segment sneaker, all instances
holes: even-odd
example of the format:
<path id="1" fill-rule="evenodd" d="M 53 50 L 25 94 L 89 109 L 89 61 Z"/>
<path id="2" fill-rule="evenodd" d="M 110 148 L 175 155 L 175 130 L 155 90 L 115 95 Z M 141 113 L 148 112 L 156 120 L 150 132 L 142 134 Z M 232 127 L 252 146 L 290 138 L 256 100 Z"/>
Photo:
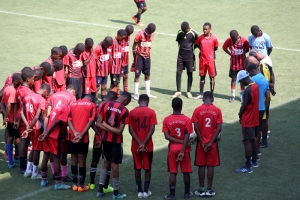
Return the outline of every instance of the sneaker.
<path id="1" fill-rule="evenodd" d="M 155 98 L 156 99 L 158 97 L 151 94 L 147 94 L 149 98 Z"/>
<path id="2" fill-rule="evenodd" d="M 252 167 L 248 168 L 245 166 L 240 168 L 234 171 L 237 173 L 252 173 L 253 172 Z"/>
<path id="3" fill-rule="evenodd" d="M 184 199 L 188 199 L 192 197 L 193 195 L 193 193 L 191 192 L 187 193 L 184 194 Z"/>
<path id="4" fill-rule="evenodd" d="M 134 16 L 132 16 L 132 20 L 133 19 L 136 24 L 138 19 Z"/>
<path id="5" fill-rule="evenodd" d="M 140 22 L 135 25 L 139 26 L 144 26 L 144 24 Z"/>
<path id="6" fill-rule="evenodd" d="M 8 168 L 11 169 L 17 166 L 14 162 L 13 164 L 8 164 Z"/>
<path id="7" fill-rule="evenodd" d="M 207 190 L 205 194 L 206 194 L 207 197 L 211 197 L 216 195 L 216 192 L 212 190 Z"/>
<path id="8" fill-rule="evenodd" d="M 200 94 L 192 99 L 196 100 L 204 98 L 203 97 L 203 95 Z"/>
<path id="9" fill-rule="evenodd" d="M 134 95 L 133 99 L 137 101 L 139 100 L 139 95 L 138 94 L 134 94 Z"/>
<path id="10" fill-rule="evenodd" d="M 271 133 L 270 130 L 269 128 L 267 133 L 270 134 Z"/>
<path id="11" fill-rule="evenodd" d="M 148 192 L 143 192 L 143 198 L 147 198 L 152 195 L 152 192 L 148 190 Z"/>
<path id="12" fill-rule="evenodd" d="M 193 97 L 191 93 L 189 92 L 187 92 L 187 98 L 192 99 L 193 99 Z"/>
<path id="13" fill-rule="evenodd" d="M 60 184 L 55 184 L 54 186 L 54 190 L 66 190 L 71 188 L 71 186 L 69 185 L 67 185 L 63 183 L 58 183 Z"/>
<path id="14" fill-rule="evenodd" d="M 37 180 L 42 179 L 42 178 L 41 174 L 37 174 L 36 176 L 32 175 L 31 178 L 31 180 Z"/>
<path id="15" fill-rule="evenodd" d="M 95 184 L 89 184 L 89 188 L 90 190 L 94 190 L 95 188 Z"/>
<path id="16" fill-rule="evenodd" d="M 259 165 L 257 161 L 256 162 L 252 162 L 252 167 L 257 167 L 255 168 L 259 167 Z"/>
<path id="17" fill-rule="evenodd" d="M 137 194 L 138 198 L 143 198 L 143 192 L 138 192 L 138 196 Z"/>
<path id="18" fill-rule="evenodd" d="M 110 184 L 109 184 L 107 188 L 103 188 L 103 192 L 106 193 L 112 193 L 114 189 L 113 188 Z"/>
<path id="19" fill-rule="evenodd" d="M 18 159 L 14 159 L 14 163 L 20 163 L 20 160 Z"/>
<path id="20" fill-rule="evenodd" d="M 32 176 L 32 173 L 27 173 L 25 170 L 24 175 L 24 177 L 27 178 Z"/>
<path id="21" fill-rule="evenodd" d="M 230 97 L 229 102 L 231 103 L 235 101 L 235 97 L 231 96 L 233 97 Z"/>
<path id="22" fill-rule="evenodd" d="M 195 195 L 199 197 L 204 197 L 205 196 L 205 192 L 206 191 L 202 190 L 199 189 L 195 191 Z"/>
<path id="23" fill-rule="evenodd" d="M 44 179 L 42 179 L 41 182 L 41 187 L 45 187 L 48 183 L 48 180 Z"/>
<path id="24" fill-rule="evenodd" d="M 65 182 L 73 182 L 73 179 L 71 177 L 67 176 L 66 177 L 62 177 L 62 181 Z"/>
<path id="25" fill-rule="evenodd" d="M 171 96 L 173 97 L 171 98 L 175 98 L 181 96 L 181 92 L 175 92 L 175 94 Z"/>
<path id="26" fill-rule="evenodd" d="M 170 195 L 165 195 L 165 199 L 170 200 L 176 200 L 176 197 L 174 195 L 168 194 Z"/>
<path id="27" fill-rule="evenodd" d="M 26 170 L 19 168 L 19 173 L 23 174 L 27 171 Z"/>
<path id="28" fill-rule="evenodd" d="M 128 195 L 119 193 L 117 196 L 113 195 L 112 196 L 112 200 L 121 199 L 128 197 L 126 196 Z"/>
<path id="29" fill-rule="evenodd" d="M 103 197 L 104 193 L 102 193 L 98 191 L 96 194 L 97 199 L 98 198 Z"/>
<path id="30" fill-rule="evenodd" d="M 260 161 L 260 157 L 258 155 L 257 157 L 257 161 Z"/>
<path id="31" fill-rule="evenodd" d="M 267 148 L 268 146 L 268 144 L 265 144 L 261 143 L 260 146 L 260 148 Z"/>
<path id="32" fill-rule="evenodd" d="M 72 188 L 73 191 L 78 191 L 78 186 L 77 185 L 73 185 Z"/>
<path id="33" fill-rule="evenodd" d="M 83 192 L 89 190 L 89 186 L 85 185 L 83 187 L 79 186 L 78 188 L 78 192 Z"/>
<path id="34" fill-rule="evenodd" d="M 261 155 L 261 151 L 259 149 L 257 152 L 257 155 L 261 156 L 259 155 Z"/>

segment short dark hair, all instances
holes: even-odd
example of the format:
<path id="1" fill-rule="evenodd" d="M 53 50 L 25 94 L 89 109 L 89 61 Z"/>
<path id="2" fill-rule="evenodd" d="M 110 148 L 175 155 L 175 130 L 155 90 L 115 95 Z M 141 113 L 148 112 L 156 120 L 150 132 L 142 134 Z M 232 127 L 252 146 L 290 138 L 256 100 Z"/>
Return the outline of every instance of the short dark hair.
<path id="1" fill-rule="evenodd" d="M 86 94 L 84 97 L 84 98 L 89 100 L 94 103 L 95 103 L 96 98 L 92 95 L 90 94 Z"/>
<path id="2" fill-rule="evenodd" d="M 81 52 L 84 52 L 85 49 L 85 45 L 83 43 L 79 43 L 74 47 L 77 49 Z"/>
<path id="3" fill-rule="evenodd" d="M 25 72 L 26 71 L 32 71 L 32 68 L 31 68 L 27 66 L 23 68 L 22 67 L 21 73 Z"/>
<path id="4" fill-rule="evenodd" d="M 113 43 L 113 41 L 112 37 L 108 36 L 106 36 L 104 40 L 105 43 L 109 46 L 111 46 Z"/>
<path id="5" fill-rule="evenodd" d="M 46 62 L 44 62 L 40 64 L 40 66 L 44 71 L 46 74 L 49 74 L 51 70 L 51 66 L 50 63 Z"/>
<path id="6" fill-rule="evenodd" d="M 48 74 L 46 75 L 49 76 L 53 76 L 53 75 L 55 71 L 54 67 L 52 65 L 51 67 Z"/>
<path id="7" fill-rule="evenodd" d="M 149 102 L 149 96 L 145 94 L 141 94 L 139 97 L 139 101 L 142 101 Z"/>
<path id="8" fill-rule="evenodd" d="M 62 50 L 58 47 L 53 47 L 51 50 L 51 55 L 61 53 L 62 55 Z"/>
<path id="9" fill-rule="evenodd" d="M 126 31 L 124 29 L 120 29 L 119 31 L 118 29 L 117 35 L 119 36 L 126 37 L 127 35 Z"/>
<path id="10" fill-rule="evenodd" d="M 189 23 L 185 21 L 183 22 L 182 22 L 181 26 L 181 30 L 183 31 L 187 31 L 185 30 L 189 29 Z"/>
<path id="11" fill-rule="evenodd" d="M 85 45 L 87 45 L 91 47 L 94 45 L 94 42 L 92 38 L 86 38 L 85 43 Z"/>
<path id="12" fill-rule="evenodd" d="M 63 64 L 62 60 L 56 60 L 53 62 L 53 66 L 56 72 L 57 71 L 64 69 L 63 68 Z"/>
<path id="13" fill-rule="evenodd" d="M 131 99 L 131 94 L 128 92 L 125 92 L 121 93 L 121 96 L 127 98 L 127 99 Z"/>
<path id="14" fill-rule="evenodd" d="M 58 48 L 60 48 L 62 52 L 62 56 L 64 56 L 68 54 L 68 50 L 66 46 L 64 45 L 62 45 Z"/>
<path id="15" fill-rule="evenodd" d="M 129 31 L 131 33 L 135 32 L 134 31 L 134 27 L 132 25 L 128 25 L 125 27 L 125 31 Z"/>
<path id="16" fill-rule="evenodd" d="M 75 90 L 76 92 L 77 88 L 76 85 L 72 84 L 69 84 L 66 88 L 66 90 Z"/>
<path id="17" fill-rule="evenodd" d="M 246 70 L 248 73 L 253 70 L 258 68 L 257 67 L 255 64 L 251 63 L 247 65 Z"/>
<path id="18" fill-rule="evenodd" d="M 113 91 L 109 91 L 106 96 L 106 99 L 108 99 L 108 101 L 113 101 L 117 99 L 117 93 Z"/>
<path id="19" fill-rule="evenodd" d="M 47 84 L 42 84 L 40 88 L 41 89 L 46 90 L 49 94 L 51 91 L 51 87 Z"/>
<path id="20" fill-rule="evenodd" d="M 207 22 L 206 23 L 205 22 L 203 26 L 209 26 L 207 27 L 211 28 L 211 23 Z"/>
<path id="21" fill-rule="evenodd" d="M 258 26 L 257 25 L 253 25 L 251 28 L 251 33 L 256 32 L 258 32 L 260 30 Z"/>
<path id="22" fill-rule="evenodd" d="M 22 82 L 22 78 L 20 73 L 14 73 L 12 77 L 12 80 L 13 82 L 16 81 Z"/>
<path id="23" fill-rule="evenodd" d="M 33 71 L 35 75 L 36 75 L 38 79 L 41 79 L 43 75 L 43 74 L 42 70 L 38 69 L 34 69 Z"/>
<path id="24" fill-rule="evenodd" d="M 32 78 L 34 76 L 34 72 L 31 70 L 22 70 L 21 76 L 23 81 L 24 81 L 25 83 L 28 78 Z"/>
<path id="25" fill-rule="evenodd" d="M 230 36 L 231 38 L 235 38 L 239 35 L 237 31 L 235 30 L 231 30 L 230 32 Z"/>
<path id="26" fill-rule="evenodd" d="M 155 33 L 156 27 L 157 26 L 153 23 L 149 23 L 151 24 L 148 24 L 147 28 L 149 31 L 153 33 L 154 31 Z"/>
<path id="27" fill-rule="evenodd" d="M 210 91 L 206 91 L 205 93 L 204 91 L 203 99 L 209 98 L 210 99 L 214 98 L 213 97 L 213 93 Z"/>
<path id="28" fill-rule="evenodd" d="M 175 97 L 172 101 L 172 108 L 175 110 L 181 110 L 182 108 L 183 102 L 181 98 L 176 97 L 176 99 Z"/>

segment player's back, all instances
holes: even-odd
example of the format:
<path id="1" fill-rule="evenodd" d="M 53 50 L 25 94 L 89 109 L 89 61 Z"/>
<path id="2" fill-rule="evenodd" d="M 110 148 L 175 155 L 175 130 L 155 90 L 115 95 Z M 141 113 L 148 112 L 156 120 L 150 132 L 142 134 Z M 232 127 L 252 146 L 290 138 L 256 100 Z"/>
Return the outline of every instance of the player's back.
<path id="1" fill-rule="evenodd" d="M 47 126 L 48 131 L 50 127 L 58 120 L 59 120 L 64 123 L 66 123 L 68 119 L 69 111 L 69 107 L 65 105 L 61 105 L 54 108 L 53 109 L 50 113 L 49 118 L 48 116 L 49 120 Z M 59 139 L 61 140 L 63 139 L 63 135 L 60 133 L 63 133 L 63 128 L 60 122 L 60 124 L 53 129 L 50 134 L 49 137 L 51 137 L 55 139 Z"/>
<path id="2" fill-rule="evenodd" d="M 9 102 L 10 103 L 16 103 L 16 89 L 11 85 L 8 86 L 4 89 L 3 94 L 1 101 L 5 106 L 7 106 Z M 14 110 L 15 109 L 11 108 L 9 116 L 9 122 L 13 123 L 14 121 Z"/>
<path id="3" fill-rule="evenodd" d="M 16 97 L 18 98 L 19 102 L 23 102 L 23 99 L 28 95 L 34 92 L 28 87 L 23 85 L 21 85 L 17 88 L 16 93 Z"/>
<path id="4" fill-rule="evenodd" d="M 25 116 L 29 124 L 32 122 L 39 108 L 43 111 L 45 110 L 45 105 L 46 101 L 45 100 L 40 94 L 32 93 L 23 98 L 24 109 L 25 107 L 24 112 Z M 42 125 L 38 120 L 32 129 L 39 130 L 42 126 Z"/>
<path id="5" fill-rule="evenodd" d="M 52 107 L 52 108 L 62 105 L 67 105 L 67 106 L 76 101 L 76 97 L 72 94 L 67 91 L 61 91 L 63 92 L 58 92 L 51 95 L 50 99 L 50 103 Z"/>

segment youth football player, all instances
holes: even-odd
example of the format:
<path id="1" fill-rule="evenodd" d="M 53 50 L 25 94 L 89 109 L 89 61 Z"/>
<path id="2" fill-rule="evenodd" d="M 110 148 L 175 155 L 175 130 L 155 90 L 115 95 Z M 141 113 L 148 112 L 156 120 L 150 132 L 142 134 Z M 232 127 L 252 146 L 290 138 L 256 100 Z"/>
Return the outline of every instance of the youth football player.
<path id="1" fill-rule="evenodd" d="M 101 198 L 104 194 L 103 190 L 107 177 L 107 173 L 111 166 L 112 172 L 112 177 L 114 191 L 113 192 L 112 199 L 116 199 L 125 198 L 126 194 L 119 193 L 119 166 L 122 162 L 122 145 L 123 131 L 127 123 L 128 125 L 128 116 L 129 112 L 125 106 L 129 104 L 131 100 L 131 94 L 127 92 L 123 92 L 117 100 L 115 101 L 106 102 L 101 108 L 100 113 L 98 117 L 96 126 L 102 130 L 102 143 L 103 155 L 105 159 L 103 167 L 101 171 L 99 183 L 99 188 L 96 196 Z"/>
<path id="2" fill-rule="evenodd" d="M 105 39 L 97 45 L 94 51 L 94 55 L 96 60 L 96 81 L 97 88 L 96 99 L 98 99 L 98 91 L 101 90 L 101 97 L 102 101 L 104 101 L 106 96 L 107 83 L 110 67 L 111 69 L 112 63 L 112 58 L 110 46 L 112 46 L 113 42 L 113 41 L 112 37 L 108 36 Z"/>
<path id="3" fill-rule="evenodd" d="M 40 65 L 33 67 L 33 70 L 38 69 L 40 69 L 42 72 L 42 78 L 38 80 L 34 81 L 33 87 L 33 91 L 36 92 L 38 91 L 43 82 L 43 81 L 47 79 L 46 76 L 50 76 L 51 72 L 51 67 L 50 63 L 46 62 L 41 63 Z"/>
<path id="4" fill-rule="evenodd" d="M 163 122 L 163 126 L 162 131 L 164 134 L 166 140 L 169 140 L 168 165 L 168 172 L 170 173 L 169 180 L 170 194 L 165 196 L 165 199 L 171 200 L 175 200 L 175 194 L 176 178 L 178 171 L 178 165 L 180 165 L 181 171 L 183 173 L 184 183 L 184 199 L 187 199 L 193 196 L 193 194 L 190 190 L 190 173 L 192 173 L 192 168 L 191 164 L 190 155 L 191 148 L 189 145 L 189 135 L 194 132 L 190 118 L 181 113 L 183 101 L 179 98 L 174 98 L 172 101 L 173 114 L 166 117 Z"/>
<path id="5" fill-rule="evenodd" d="M 198 166 L 199 190 L 195 191 L 195 195 L 201 197 L 205 196 L 210 197 L 215 196 L 216 192 L 212 190 L 212 186 L 214 175 L 214 167 L 215 167 L 220 165 L 218 145 L 217 142 L 217 138 L 221 130 L 223 120 L 222 119 L 222 113 L 220 109 L 212 104 L 214 99 L 212 92 L 206 91 L 203 96 L 203 104 L 195 109 L 193 113 L 192 120 L 194 125 L 194 129 L 197 135 L 197 145 L 195 153 L 195 166 Z M 206 193 L 204 189 L 205 170 L 207 167 L 207 188 Z"/>
<path id="6" fill-rule="evenodd" d="M 196 97 L 193 99 L 200 99 L 203 97 L 203 93 L 205 82 L 205 78 L 207 71 L 210 78 L 210 88 L 211 92 L 214 92 L 215 84 L 215 76 L 217 75 L 215 63 L 215 51 L 217 51 L 219 45 L 218 40 L 211 32 L 211 24 L 207 21 L 203 26 L 203 34 L 198 37 L 195 43 L 195 44 L 199 49 L 200 50 L 199 55 L 199 64 L 200 86 L 200 94 Z"/>
<path id="7" fill-rule="evenodd" d="M 63 104 L 54 108 L 51 112 L 46 123 L 46 127 L 43 133 L 39 137 L 39 141 L 43 142 L 43 148 L 44 154 L 42 163 L 41 168 L 41 174 L 42 178 L 41 182 L 41 186 L 44 187 L 48 184 L 47 175 L 47 165 L 49 157 L 50 152 L 54 160 L 54 164 L 55 184 L 54 189 L 57 190 L 70 189 L 72 186 L 67 185 L 62 182 L 62 172 L 61 161 L 60 157 L 62 152 L 61 151 L 61 142 L 64 133 L 62 132 L 67 126 L 68 117 L 69 113 L 69 107 Z"/>
<path id="8" fill-rule="evenodd" d="M 82 43 L 78 43 L 74 48 L 70 49 L 67 55 L 68 57 L 67 62 L 68 60 L 67 67 L 68 76 L 67 81 L 67 85 L 72 84 L 73 84 L 77 87 L 76 98 L 79 99 L 82 97 L 82 72 L 81 70 L 82 64 L 80 61 L 80 57 L 82 53 L 83 53 L 85 49 L 85 45 Z"/>
<path id="9" fill-rule="evenodd" d="M 138 91 L 139 87 L 139 78 L 142 72 L 145 76 L 145 82 L 146 94 L 151 98 L 158 98 L 150 93 L 150 77 L 151 61 L 150 56 L 151 46 L 156 28 L 156 24 L 150 23 L 146 28 L 138 32 L 135 37 L 133 47 L 132 46 L 134 61 L 133 69 L 130 70 L 135 72 L 134 87 L 134 99 L 138 101 L 139 95 Z"/>
<path id="10" fill-rule="evenodd" d="M 44 82 L 44 83 L 49 84 L 49 85 L 53 91 L 54 93 L 54 85 L 56 85 L 57 87 L 56 76 L 56 71 L 60 71 L 63 70 L 63 66 L 61 62 L 60 61 L 59 66 L 57 62 L 55 64 L 54 62 L 58 60 L 62 57 L 62 50 L 58 47 L 53 47 L 51 50 L 51 55 L 44 61 L 49 63 L 54 71 L 53 75 L 45 77 Z"/>
<path id="11" fill-rule="evenodd" d="M 148 107 L 149 101 L 149 97 L 145 94 L 139 95 L 139 106 L 130 111 L 129 116 L 129 132 L 132 137 L 131 150 L 133 157 L 135 173 L 135 178 L 138 191 L 138 198 L 146 198 L 153 194 L 150 192 L 149 188 L 151 176 L 151 169 L 153 157 L 153 147 L 152 136 L 155 130 L 155 126 L 157 122 L 156 114 L 154 110 Z M 142 187 L 141 172 L 142 167 L 145 171 L 144 191 Z"/>
<path id="12" fill-rule="evenodd" d="M 231 96 L 229 100 L 229 102 L 233 102 L 235 99 L 235 87 L 237 73 L 241 70 L 245 69 L 244 65 L 244 61 L 246 57 L 246 53 L 248 53 L 250 47 L 248 42 L 246 38 L 240 36 L 236 30 L 231 30 L 230 32 L 230 36 L 224 43 L 222 47 L 225 52 L 230 56 L 230 63 L 229 76 L 231 79 Z M 242 84 L 240 87 L 241 92 L 240 93 L 241 100 L 242 98 L 242 94 L 244 90 L 244 86 Z"/>
<path id="13" fill-rule="evenodd" d="M 121 71 L 121 76 L 123 80 L 123 91 L 128 92 L 128 79 L 129 67 L 128 69 L 129 61 L 129 50 L 130 40 L 130 36 L 134 31 L 134 29 L 132 25 L 127 25 L 125 28 L 126 34 L 127 34 L 126 38 L 122 41 L 121 46 L 122 44 L 122 55 L 123 59 Z"/>
<path id="14" fill-rule="evenodd" d="M 41 115 L 43 120 L 46 115 L 46 102 L 45 98 L 50 94 L 51 89 L 48 84 L 42 84 L 40 88 L 37 93 L 31 93 L 25 97 L 24 96 L 23 102 L 23 106 L 21 112 L 21 116 L 23 121 L 26 126 L 26 130 L 21 133 L 22 138 L 29 138 L 32 143 L 32 150 L 30 153 L 28 161 L 26 170 L 24 174 L 24 178 L 31 176 L 32 181 L 33 180 L 42 178 L 40 174 L 38 174 L 38 168 L 40 156 L 40 153 L 43 149 L 43 144 L 38 139 L 41 133 L 42 123 L 40 119 Z"/>
<path id="15" fill-rule="evenodd" d="M 146 0 L 134 0 L 138 9 L 138 11 L 136 15 L 132 16 L 132 18 L 135 22 L 137 26 L 144 26 L 144 24 L 142 24 L 140 20 L 141 20 L 141 16 L 147 9 Z"/>
<path id="16" fill-rule="evenodd" d="M 260 29 L 257 25 L 253 25 L 251 28 L 251 33 L 248 38 L 248 39 L 250 46 L 251 49 L 256 49 L 262 53 L 267 56 L 270 56 L 271 53 L 273 48 L 271 39 L 270 38 L 266 33 L 261 30 Z"/>
<path id="17" fill-rule="evenodd" d="M 257 148 L 255 140 L 256 135 L 258 135 L 259 117 L 259 109 L 257 109 L 259 106 L 259 88 L 257 84 L 251 80 L 247 71 L 241 70 L 237 75 L 237 83 L 242 82 L 242 84 L 246 86 L 243 96 L 243 101 L 238 115 L 239 115 L 240 122 L 242 126 L 242 132 L 245 154 L 246 162 L 244 166 L 234 171 L 237 173 L 253 173 L 252 167 L 258 167 L 257 156 Z M 251 155 L 252 157 L 252 163 L 251 160 Z"/>
<path id="18" fill-rule="evenodd" d="M 186 70 L 188 78 L 187 81 L 187 97 L 191 99 L 192 98 L 191 90 L 193 79 L 193 72 L 195 69 L 195 63 L 194 46 L 195 42 L 198 37 L 198 34 L 194 30 L 190 28 L 188 22 L 182 22 L 181 26 L 181 30 L 179 30 L 177 36 L 176 40 L 178 43 L 179 48 L 177 60 L 177 64 L 176 81 L 177 90 L 176 93 L 172 96 L 173 98 L 178 97 L 181 95 L 181 78 L 183 70 L 187 69 Z"/>
<path id="19" fill-rule="evenodd" d="M 86 175 L 86 158 L 88 153 L 88 149 L 89 139 L 88 131 L 95 119 L 96 108 L 94 103 L 95 99 L 93 95 L 87 94 L 84 98 L 75 102 L 70 105 L 70 110 L 68 122 L 69 127 L 68 138 L 68 150 L 71 155 L 71 164 L 72 164 L 71 168 L 73 180 L 73 184 L 72 189 L 73 191 L 84 192 L 90 188 L 84 184 Z M 78 165 L 79 167 L 79 186 L 78 183 Z"/>

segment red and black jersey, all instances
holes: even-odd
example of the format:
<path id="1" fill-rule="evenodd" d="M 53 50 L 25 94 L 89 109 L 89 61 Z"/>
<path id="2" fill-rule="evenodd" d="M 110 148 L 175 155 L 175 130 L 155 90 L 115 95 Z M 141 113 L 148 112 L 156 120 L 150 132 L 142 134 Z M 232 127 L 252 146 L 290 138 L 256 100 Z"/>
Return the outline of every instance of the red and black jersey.
<path id="1" fill-rule="evenodd" d="M 246 110 L 242 115 L 242 126 L 245 127 L 249 127 L 247 128 L 258 126 L 259 124 L 259 88 L 257 84 L 255 83 L 251 83 L 253 84 L 248 85 L 245 90 L 243 96 L 243 100 L 242 105 L 246 106 Z"/>
<path id="2" fill-rule="evenodd" d="M 112 51 L 113 59 L 112 66 L 110 72 L 112 74 L 121 74 L 121 69 L 123 61 L 122 50 L 122 43 L 117 41 L 117 39 L 114 39 L 113 42 L 113 46 Z"/>
<path id="3" fill-rule="evenodd" d="M 94 56 L 96 60 L 96 76 L 99 76 L 104 77 L 109 75 L 109 71 L 111 67 L 112 63 L 111 51 L 110 53 L 109 50 L 103 46 L 102 41 L 101 43 L 97 45 L 94 51 Z"/>
<path id="4" fill-rule="evenodd" d="M 122 67 L 127 66 L 128 66 L 129 62 L 129 50 L 130 40 L 130 36 L 128 36 L 121 42 L 122 50 L 122 56 L 123 58 Z"/>

